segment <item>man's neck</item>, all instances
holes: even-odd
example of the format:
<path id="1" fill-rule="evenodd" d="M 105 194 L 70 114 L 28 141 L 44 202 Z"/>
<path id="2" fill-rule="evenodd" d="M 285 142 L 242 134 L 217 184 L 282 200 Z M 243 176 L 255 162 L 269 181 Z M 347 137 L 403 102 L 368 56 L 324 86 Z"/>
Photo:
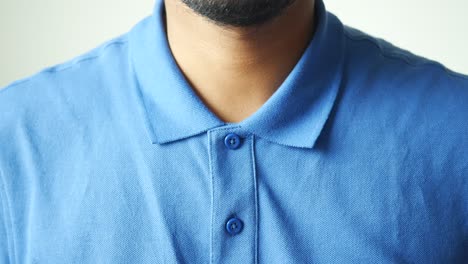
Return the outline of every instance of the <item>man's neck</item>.
<path id="1" fill-rule="evenodd" d="M 279 16 L 265 24 L 258 26 L 245 28 L 221 27 L 196 14 L 179 0 L 165 0 L 166 18 L 166 27 L 169 45 L 178 65 L 194 90 L 207 106 L 224 122 L 239 122 L 251 115 L 266 102 L 269 97 L 276 91 L 296 64 L 313 35 L 314 27 L 314 0 L 297 0 Z"/>

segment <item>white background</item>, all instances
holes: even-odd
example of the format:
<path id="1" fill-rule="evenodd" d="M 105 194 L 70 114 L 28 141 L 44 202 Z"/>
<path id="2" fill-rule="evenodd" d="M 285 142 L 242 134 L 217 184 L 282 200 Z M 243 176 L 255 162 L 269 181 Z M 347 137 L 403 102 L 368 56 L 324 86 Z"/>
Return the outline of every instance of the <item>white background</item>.
<path id="1" fill-rule="evenodd" d="M 127 31 L 140 20 L 152 12 L 154 0 L 80 0 L 76 1 L 54 0 L 0 0 L 0 88 L 17 79 L 24 78 L 46 67 L 60 63 L 88 51 L 103 42 Z M 462 0 L 324 0 L 328 10 L 334 13 L 345 23 L 375 36 L 383 38 L 414 53 L 439 61 L 452 70 L 468 74 L 468 0 Z"/>

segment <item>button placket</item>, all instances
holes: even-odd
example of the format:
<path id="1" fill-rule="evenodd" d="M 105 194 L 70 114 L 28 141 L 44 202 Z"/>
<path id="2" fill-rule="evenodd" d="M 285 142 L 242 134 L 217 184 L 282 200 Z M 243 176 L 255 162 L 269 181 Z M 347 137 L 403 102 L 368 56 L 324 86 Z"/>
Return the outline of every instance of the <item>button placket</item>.
<path id="1" fill-rule="evenodd" d="M 256 184 L 253 151 L 253 135 L 244 131 L 239 127 L 224 127 L 208 130 L 210 159 L 210 171 L 212 178 L 212 219 L 211 242 L 211 263 L 232 263 L 236 262 L 255 263 L 257 254 L 257 213 Z"/>

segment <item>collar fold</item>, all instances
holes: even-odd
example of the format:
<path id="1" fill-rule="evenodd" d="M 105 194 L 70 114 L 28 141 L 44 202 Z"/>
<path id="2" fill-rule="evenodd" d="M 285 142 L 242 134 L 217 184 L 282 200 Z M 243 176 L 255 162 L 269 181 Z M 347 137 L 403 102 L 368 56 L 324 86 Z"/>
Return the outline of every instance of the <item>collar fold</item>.
<path id="1" fill-rule="evenodd" d="M 316 0 L 316 27 L 314 35 L 296 65 L 273 95 L 252 115 L 240 122 L 233 124 L 269 141 L 293 147 L 308 148 L 313 147 L 329 115 L 335 101 L 341 80 L 343 65 L 344 39 L 342 23 L 332 14 L 326 11 L 323 0 Z M 156 0 L 153 14 L 134 26 L 129 33 L 130 56 L 142 97 L 148 122 L 148 134 L 152 143 L 163 144 L 193 136 L 219 126 L 228 125 L 210 111 L 194 91 L 178 66 L 171 52 L 166 36 L 164 0 Z"/>

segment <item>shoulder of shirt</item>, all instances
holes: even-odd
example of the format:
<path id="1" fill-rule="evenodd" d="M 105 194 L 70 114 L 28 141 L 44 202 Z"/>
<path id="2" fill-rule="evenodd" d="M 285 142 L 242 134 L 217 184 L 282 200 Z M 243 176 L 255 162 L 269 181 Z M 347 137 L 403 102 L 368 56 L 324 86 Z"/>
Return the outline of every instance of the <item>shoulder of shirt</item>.
<path id="1" fill-rule="evenodd" d="M 362 118 L 367 120 L 378 118 L 377 123 L 383 122 L 387 125 L 395 128 L 391 133 L 405 133 L 413 130 L 414 136 L 421 138 L 412 142 L 431 144 L 435 146 L 433 150 L 435 154 L 437 149 L 441 147 L 441 139 L 463 153 L 468 146 L 468 120 L 466 116 L 468 109 L 468 76 L 451 70 L 439 62 L 413 53 L 397 46 L 381 38 L 375 37 L 349 26 L 344 26 L 345 44 L 345 82 L 349 85 L 348 98 L 353 98 L 354 107 L 364 109 L 364 113 L 369 114 Z"/>
<path id="2" fill-rule="evenodd" d="M 73 137 L 80 137 L 80 131 L 84 131 L 98 120 L 104 120 L 110 105 L 121 96 L 119 86 L 123 86 L 131 75 L 128 56 L 128 34 L 126 33 L 106 41 L 85 53 L 59 64 L 45 68 L 25 78 L 14 81 L 0 91 L 0 167 L 12 154 L 17 152 L 23 142 L 35 141 L 31 144 L 44 144 L 52 142 L 54 137 L 61 142 L 66 140 L 73 141 Z"/>
<path id="3" fill-rule="evenodd" d="M 458 103 L 458 109 L 467 109 L 468 105 L 468 75 L 453 71 L 438 61 L 415 54 L 407 50 L 397 46 L 381 38 L 370 35 L 355 28 L 345 25 L 344 32 L 347 47 L 348 71 L 351 67 L 355 76 L 368 76 L 372 80 L 374 84 L 378 83 L 383 85 L 373 86 L 365 89 L 379 89 L 384 86 L 391 89 L 396 98 L 403 96 L 424 96 L 429 101 L 440 102 L 453 97 L 463 98 L 465 100 L 453 100 L 453 103 Z"/>
<path id="4" fill-rule="evenodd" d="M 392 61 L 396 63 L 400 63 L 406 66 L 406 68 L 414 68 L 419 67 L 424 71 L 432 68 L 439 71 L 442 74 L 444 74 L 451 78 L 459 79 L 459 81 L 464 82 L 468 84 L 468 75 L 453 71 L 438 61 L 419 55 L 415 54 L 408 50 L 395 45 L 392 43 L 382 38 L 374 36 L 353 27 L 344 24 L 344 35 L 349 42 L 357 43 L 357 45 L 367 45 L 371 50 L 367 50 L 369 55 L 379 56 L 385 60 Z M 400 69 L 405 69 L 405 66 Z"/>
<path id="5" fill-rule="evenodd" d="M 72 71 L 77 74 L 84 73 L 82 65 L 86 63 L 98 63 L 99 59 L 108 54 L 117 50 L 114 48 L 126 45 L 128 41 L 128 33 L 124 33 L 106 41 L 87 51 L 79 55 L 60 63 L 46 67 L 28 76 L 12 81 L 4 87 L 0 89 L 0 101 L 3 105 L 8 104 L 16 104 L 15 100 L 11 101 L 12 97 L 31 96 L 31 94 L 25 94 L 28 93 L 35 93 L 40 96 L 41 90 L 51 83 L 59 81 L 61 76 Z M 32 91 L 30 87 L 34 87 Z M 8 98 L 8 101 L 4 101 Z"/>
<path id="6" fill-rule="evenodd" d="M 107 62 L 114 60 L 127 60 L 127 53 L 125 50 L 128 40 L 128 33 L 124 33 L 102 43 L 82 54 L 55 65 L 47 67 L 35 73 L 23 78 L 15 80 L 0 90 L 0 115 L 2 120 L 0 126 L 9 126 L 8 121 L 19 120 L 27 114 L 32 117 L 37 118 L 41 117 L 41 112 L 49 106 L 47 104 L 63 99 L 61 95 L 65 94 L 69 97 L 76 95 L 81 98 L 83 93 L 89 92 L 99 86 L 94 76 L 106 71 L 110 67 L 114 67 Z"/>

